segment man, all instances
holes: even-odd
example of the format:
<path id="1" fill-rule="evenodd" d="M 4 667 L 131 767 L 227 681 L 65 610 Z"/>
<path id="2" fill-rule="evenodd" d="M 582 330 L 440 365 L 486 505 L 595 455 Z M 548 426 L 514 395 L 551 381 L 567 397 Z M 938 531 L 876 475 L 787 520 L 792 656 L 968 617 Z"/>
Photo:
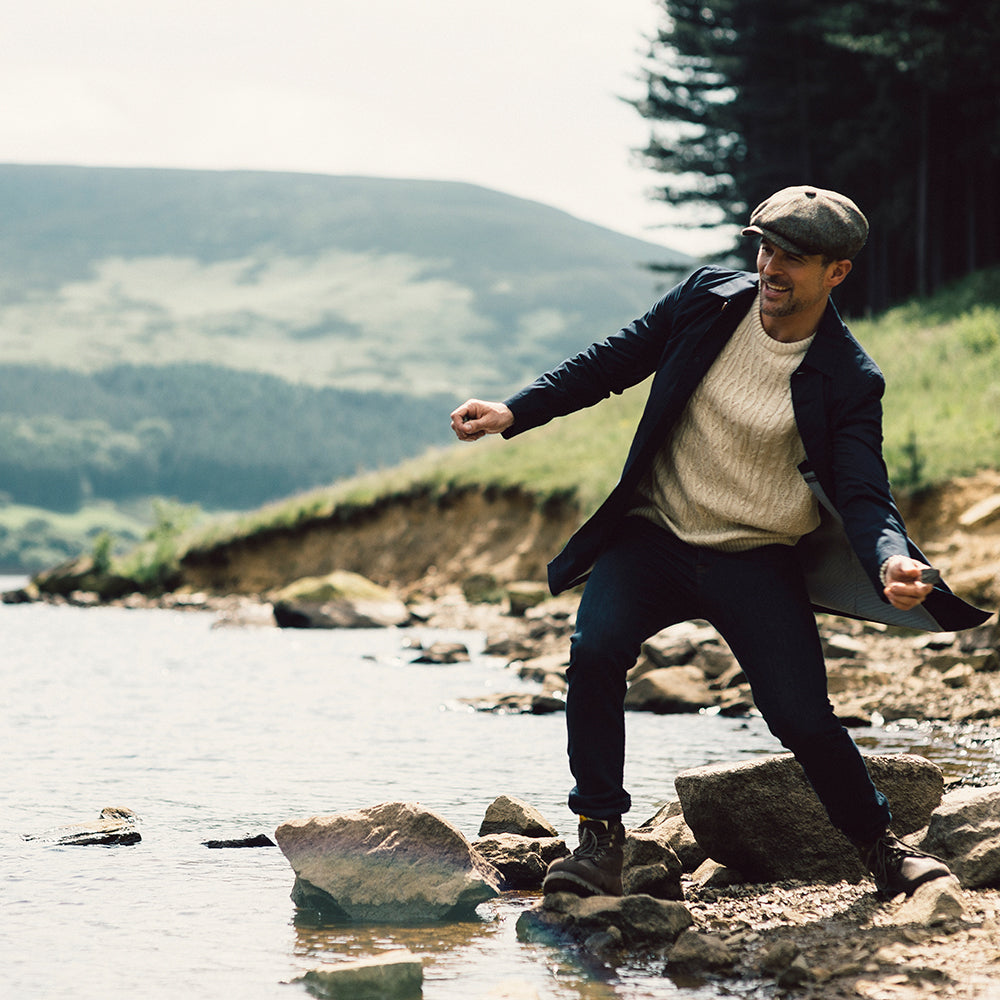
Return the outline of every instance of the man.
<path id="1" fill-rule="evenodd" d="M 655 376 L 618 485 L 549 566 L 549 586 L 556 594 L 587 580 L 571 644 L 566 711 L 570 768 L 576 783 L 568 803 L 580 818 L 580 846 L 572 855 L 549 866 L 544 891 L 621 895 L 623 816 L 631 804 L 623 785 L 625 679 L 645 639 L 679 620 L 706 619 L 724 636 L 752 686 L 755 703 L 772 732 L 800 763 L 835 826 L 855 844 L 881 891 L 894 894 L 950 872 L 943 862 L 906 846 L 891 834 L 888 802 L 872 783 L 862 757 L 830 705 L 815 609 L 933 630 L 967 628 L 989 617 L 956 598 L 945 585 L 921 579 L 928 565 L 910 540 L 892 498 L 881 450 L 882 375 L 839 318 L 829 295 L 847 276 L 868 235 L 868 222 L 852 200 L 835 192 L 803 186 L 782 189 L 756 208 L 743 234 L 760 237 L 756 274 L 708 267 L 698 270 L 617 334 L 569 359 L 502 403 L 468 400 L 450 415 L 456 435 L 467 442 L 495 432 L 510 437 Z"/>

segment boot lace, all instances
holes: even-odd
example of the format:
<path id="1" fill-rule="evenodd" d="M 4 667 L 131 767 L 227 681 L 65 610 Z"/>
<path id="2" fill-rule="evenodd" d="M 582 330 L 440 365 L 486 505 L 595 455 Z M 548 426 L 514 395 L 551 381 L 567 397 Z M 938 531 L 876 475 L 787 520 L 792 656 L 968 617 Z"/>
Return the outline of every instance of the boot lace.
<path id="1" fill-rule="evenodd" d="M 869 868 L 877 881 L 886 881 L 890 875 L 899 871 L 907 858 L 926 858 L 938 861 L 942 860 L 937 856 L 908 845 L 899 840 L 895 836 L 887 835 L 879 839 L 873 847 L 869 856 Z"/>
<path id="2" fill-rule="evenodd" d="M 572 857 L 579 860 L 585 859 L 597 861 L 603 857 L 611 843 L 612 833 L 610 829 L 597 832 L 591 825 L 585 825 L 581 828 L 579 845 L 572 853 Z"/>

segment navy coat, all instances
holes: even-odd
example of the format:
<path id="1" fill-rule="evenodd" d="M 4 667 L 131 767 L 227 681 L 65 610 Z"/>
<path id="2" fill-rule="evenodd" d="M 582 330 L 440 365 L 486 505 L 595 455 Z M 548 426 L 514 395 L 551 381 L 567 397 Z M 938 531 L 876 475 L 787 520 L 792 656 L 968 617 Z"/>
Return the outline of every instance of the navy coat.
<path id="1" fill-rule="evenodd" d="M 967 628 L 985 622 L 991 615 L 960 600 L 942 582 L 920 606 L 906 612 L 893 608 L 884 597 L 878 571 L 891 554 L 909 555 L 928 562 L 909 538 L 892 497 L 882 453 L 882 414 L 883 376 L 829 303 L 814 339 L 791 378 L 793 410 L 806 457 L 799 470 L 820 501 L 821 526 L 797 543 L 813 604 L 817 610 L 933 631 Z M 515 419 L 503 436 L 510 437 L 619 393 L 653 375 L 649 395 L 617 485 L 593 516 L 576 532 L 548 568 L 550 588 L 555 595 L 584 581 L 605 543 L 632 506 L 639 481 L 681 415 L 689 399 L 755 299 L 758 282 L 756 273 L 705 267 L 668 292 L 640 319 L 546 373 L 506 401 Z"/>

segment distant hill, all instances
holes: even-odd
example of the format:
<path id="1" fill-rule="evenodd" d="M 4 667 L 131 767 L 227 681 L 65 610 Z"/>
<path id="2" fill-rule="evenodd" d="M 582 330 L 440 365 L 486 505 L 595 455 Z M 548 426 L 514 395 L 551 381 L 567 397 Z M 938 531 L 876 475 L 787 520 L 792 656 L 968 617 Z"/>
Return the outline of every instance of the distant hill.
<path id="1" fill-rule="evenodd" d="M 0 165 L 0 364 L 45 364 L 87 373 L 124 363 L 142 365 L 197 363 L 268 374 L 312 386 L 380 390 L 395 394 L 505 394 L 557 360 L 612 332 L 646 309 L 667 279 L 648 270 L 651 263 L 683 274 L 694 265 L 687 256 L 586 223 L 549 207 L 467 184 L 298 174 Z"/>
<path id="2" fill-rule="evenodd" d="M 687 273 L 695 263 L 684 255 L 583 222 L 549 207 L 467 184 L 275 173 L 0 165 L 0 566 L 34 568 L 52 552 L 78 552 L 81 543 L 60 534 L 65 515 L 109 501 L 120 507 L 157 495 L 212 509 L 247 509 L 368 470 L 389 467 L 450 439 L 447 415 L 466 395 L 504 396 L 549 366 L 643 313 L 670 278 Z M 88 545 L 97 528 L 84 518 Z"/>

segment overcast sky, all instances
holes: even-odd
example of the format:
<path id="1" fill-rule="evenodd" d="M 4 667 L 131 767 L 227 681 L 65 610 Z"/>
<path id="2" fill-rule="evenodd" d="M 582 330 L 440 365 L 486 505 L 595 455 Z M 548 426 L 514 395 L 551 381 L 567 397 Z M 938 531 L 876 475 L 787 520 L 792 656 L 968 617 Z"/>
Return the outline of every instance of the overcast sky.
<path id="1" fill-rule="evenodd" d="M 650 37 L 663 18 L 654 0 L 90 0 L 33 0 L 8 6 L 0 35 L 0 162 L 277 170 L 467 181 L 558 207 L 580 218 L 693 253 L 704 248 L 696 238 L 663 226 L 670 221 L 666 208 L 646 197 L 658 176 L 636 164 L 632 151 L 648 138 L 648 126 L 622 98 L 642 95 L 639 75 Z"/>

